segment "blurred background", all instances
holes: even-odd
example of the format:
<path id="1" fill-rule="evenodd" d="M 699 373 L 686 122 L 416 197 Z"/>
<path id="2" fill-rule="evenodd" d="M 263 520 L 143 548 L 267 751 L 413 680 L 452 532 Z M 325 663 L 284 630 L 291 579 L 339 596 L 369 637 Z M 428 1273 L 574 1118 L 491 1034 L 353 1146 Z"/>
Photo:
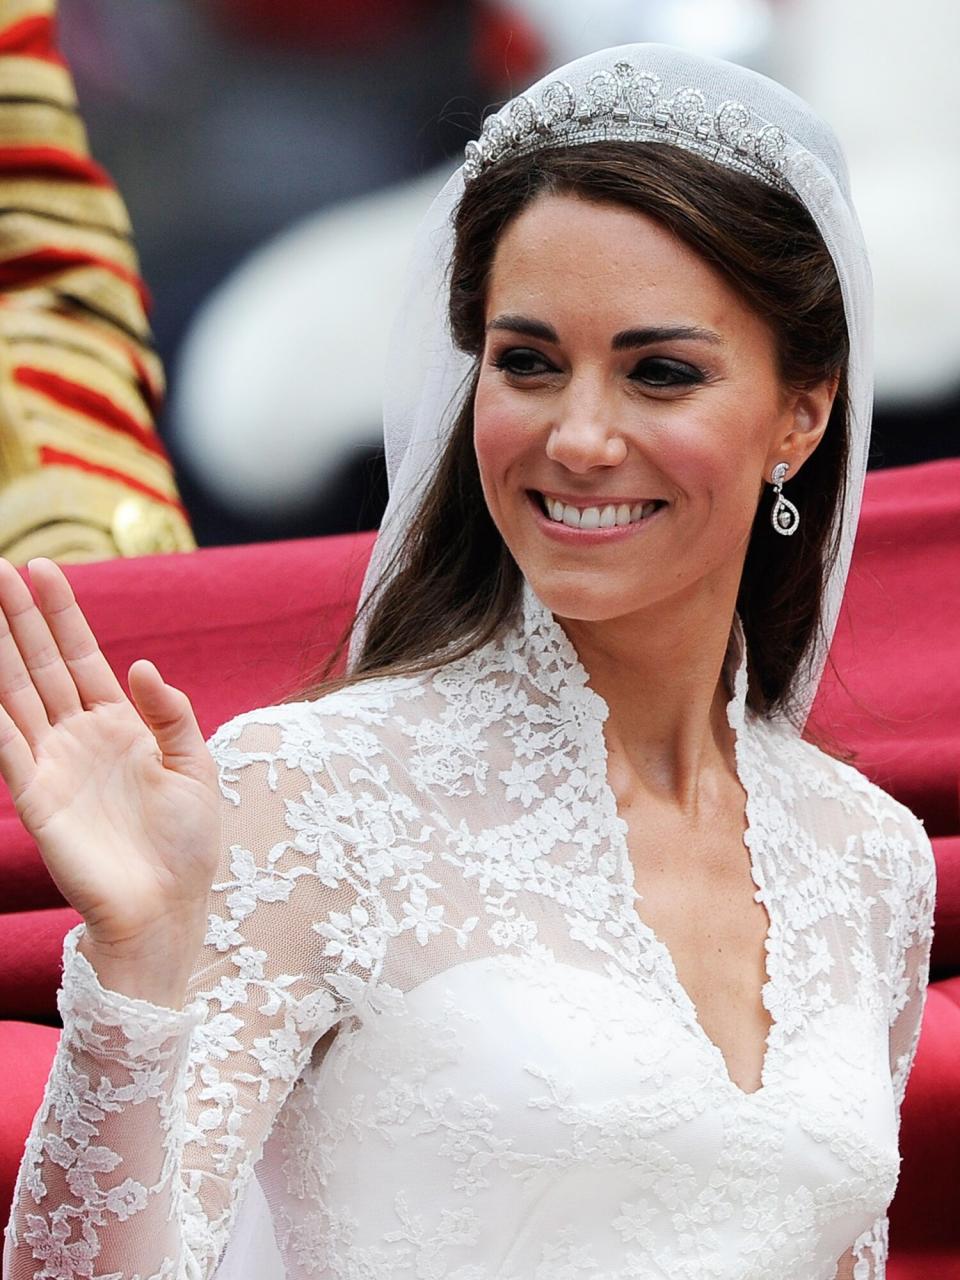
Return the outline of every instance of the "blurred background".
<path id="1" fill-rule="evenodd" d="M 608 44 L 654 39 L 746 63 L 794 88 L 833 123 L 846 150 L 876 278 L 878 386 L 872 465 L 877 468 L 960 454 L 960 87 L 954 64 L 960 45 L 960 9 L 953 0 L 926 0 L 907 9 L 886 0 L 465 0 L 80 0 L 60 0 L 60 44 L 73 72 L 93 154 L 113 177 L 129 208 L 144 277 L 153 296 L 152 324 L 170 385 L 159 423 L 198 544 L 215 545 L 374 528 L 386 494 L 379 451 L 379 408 L 387 337 L 415 224 L 477 130 L 484 113 L 554 65 Z"/>

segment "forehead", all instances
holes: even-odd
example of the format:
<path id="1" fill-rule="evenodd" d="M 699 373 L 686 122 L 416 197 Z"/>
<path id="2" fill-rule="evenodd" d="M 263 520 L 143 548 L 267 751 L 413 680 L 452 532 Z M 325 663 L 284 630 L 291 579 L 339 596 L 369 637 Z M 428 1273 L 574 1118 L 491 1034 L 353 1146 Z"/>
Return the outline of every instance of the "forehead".
<path id="1" fill-rule="evenodd" d="M 546 308 L 581 320 L 590 316 L 619 327 L 641 321 L 726 327 L 744 323 L 752 313 L 723 275 L 700 254 L 661 223 L 640 212 L 620 205 L 588 201 L 572 195 L 546 195 L 535 198 L 504 230 L 495 250 L 486 298 L 487 319 L 496 312 Z"/>

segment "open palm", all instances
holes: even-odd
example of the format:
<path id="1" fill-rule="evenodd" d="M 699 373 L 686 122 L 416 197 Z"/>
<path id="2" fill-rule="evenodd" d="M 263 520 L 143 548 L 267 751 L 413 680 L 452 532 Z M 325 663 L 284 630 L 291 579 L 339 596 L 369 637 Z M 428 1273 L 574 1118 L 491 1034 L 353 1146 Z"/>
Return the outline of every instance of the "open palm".
<path id="1" fill-rule="evenodd" d="M 36 840 L 46 866 L 64 898 L 84 917 L 89 935 L 100 945 L 128 944 L 167 921 L 198 918 L 212 881 L 218 852 L 219 806 L 215 767 L 186 694 L 164 683 L 153 664 L 141 658 L 131 666 L 128 676 L 132 700 L 127 697 L 103 655 L 62 571 L 49 559 L 35 559 L 28 568 L 37 603 L 15 567 L 0 560 L 0 768 L 25 827 Z"/>

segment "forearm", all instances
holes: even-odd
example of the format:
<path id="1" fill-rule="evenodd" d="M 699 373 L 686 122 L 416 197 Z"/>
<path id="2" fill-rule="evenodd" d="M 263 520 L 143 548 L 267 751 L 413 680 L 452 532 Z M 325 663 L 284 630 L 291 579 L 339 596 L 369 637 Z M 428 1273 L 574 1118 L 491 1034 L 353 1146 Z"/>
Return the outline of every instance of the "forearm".
<path id="1" fill-rule="evenodd" d="M 83 960 L 68 955 L 59 1003 L 64 1029 L 40 1110 L 35 1118 L 21 1167 L 4 1249 L 4 1280 L 42 1280 L 93 1274 L 171 1278 L 180 1274 L 188 1244 L 180 1176 L 185 1078 L 191 1034 L 200 1017 L 195 1011 L 173 1012 L 104 992 Z"/>

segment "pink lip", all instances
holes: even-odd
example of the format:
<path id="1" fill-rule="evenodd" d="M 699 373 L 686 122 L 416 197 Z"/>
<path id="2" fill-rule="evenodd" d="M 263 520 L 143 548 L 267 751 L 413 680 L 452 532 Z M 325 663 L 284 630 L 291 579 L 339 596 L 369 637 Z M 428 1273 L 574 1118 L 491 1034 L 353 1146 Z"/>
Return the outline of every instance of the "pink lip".
<path id="1" fill-rule="evenodd" d="M 527 491 L 527 497 L 536 521 L 545 535 L 567 545 L 589 546 L 620 540 L 641 534 L 648 525 L 656 520 L 668 507 L 664 506 L 637 523 L 592 530 L 579 530 L 552 520 L 541 509 L 538 498 L 532 491 Z"/>

